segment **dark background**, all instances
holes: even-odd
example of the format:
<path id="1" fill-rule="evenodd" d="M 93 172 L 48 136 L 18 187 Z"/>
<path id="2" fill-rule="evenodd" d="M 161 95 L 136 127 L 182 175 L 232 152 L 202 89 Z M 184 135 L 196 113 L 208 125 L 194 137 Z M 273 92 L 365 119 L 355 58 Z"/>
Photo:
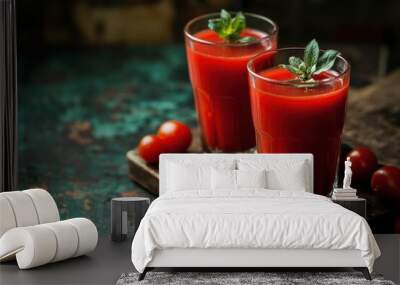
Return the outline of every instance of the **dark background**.
<path id="1" fill-rule="evenodd" d="M 400 57 L 398 51 L 400 47 L 400 2 L 395 0 L 380 1 L 368 0 L 335 1 L 323 0 L 271 0 L 267 1 L 255 0 L 246 1 L 222 0 L 196 1 L 162 0 L 158 1 L 124 0 L 35 0 L 19 0 L 18 5 L 18 21 L 19 43 L 23 53 L 30 52 L 40 55 L 48 48 L 71 47 L 81 47 L 111 45 L 153 44 L 171 42 L 183 42 L 182 32 L 184 24 L 195 16 L 210 12 L 218 11 L 222 8 L 252 12 L 264 15 L 278 23 L 280 30 L 279 38 L 280 46 L 295 45 L 302 45 L 315 37 L 322 43 L 349 44 L 385 49 L 385 70 L 391 70 L 400 65 Z M 363 61 L 375 60 L 366 55 Z M 135 36 L 140 29 L 143 33 Z"/>

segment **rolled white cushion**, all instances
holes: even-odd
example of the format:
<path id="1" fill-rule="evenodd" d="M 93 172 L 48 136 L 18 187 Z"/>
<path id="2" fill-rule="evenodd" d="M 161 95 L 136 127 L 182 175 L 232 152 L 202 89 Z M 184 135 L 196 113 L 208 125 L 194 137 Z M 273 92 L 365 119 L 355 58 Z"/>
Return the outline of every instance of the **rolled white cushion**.
<path id="1" fill-rule="evenodd" d="M 15 216 L 16 224 L 17 227 L 22 227 L 35 225 L 39 223 L 38 216 L 34 205 L 32 200 L 29 195 L 21 191 L 13 191 L 9 192 L 4 192 L 0 194 L 6 198 L 9 202 Z"/>
<path id="2" fill-rule="evenodd" d="M 59 212 L 56 204 L 53 198 L 48 191 L 41 189 L 30 189 L 21 192 L 28 194 L 32 200 L 36 209 L 39 221 L 39 224 L 55 222 L 60 220 Z"/>
<path id="3" fill-rule="evenodd" d="M 76 218 L 47 224 L 43 224 L 26 227 L 20 227 L 14 228 L 6 232 L 0 239 L 0 261 L 8 260 L 16 256 L 17 262 L 20 269 L 27 269 L 77 256 L 85 254 L 95 249 L 98 239 L 98 235 L 96 227 L 90 220 L 83 218 Z"/>
<path id="4" fill-rule="evenodd" d="M 98 234 L 97 229 L 93 222 L 88 219 L 84 218 L 73 218 L 75 219 L 64 220 L 73 226 L 76 230 L 78 234 L 78 247 L 74 255 L 74 257 L 82 255 L 92 251 L 96 248 L 98 240 Z"/>
<path id="5" fill-rule="evenodd" d="M 14 255 L 16 255 L 17 262 L 20 269 L 26 269 L 39 266 L 51 262 L 55 255 L 57 246 L 56 237 L 52 230 L 42 225 L 38 225 L 34 226 L 13 228 L 5 233 L 0 240 L 0 260 L 8 259 Z"/>
<path id="6" fill-rule="evenodd" d="M 8 230 L 17 227 L 16 222 L 13 210 L 8 199 L 1 195 L 0 196 L 0 237 Z"/>
<path id="7" fill-rule="evenodd" d="M 42 225 L 52 230 L 56 237 L 57 246 L 55 255 L 51 262 L 55 262 L 73 257 L 78 249 L 78 245 L 79 239 L 78 234 L 71 224 L 66 221 L 59 222 L 55 222 Z"/>

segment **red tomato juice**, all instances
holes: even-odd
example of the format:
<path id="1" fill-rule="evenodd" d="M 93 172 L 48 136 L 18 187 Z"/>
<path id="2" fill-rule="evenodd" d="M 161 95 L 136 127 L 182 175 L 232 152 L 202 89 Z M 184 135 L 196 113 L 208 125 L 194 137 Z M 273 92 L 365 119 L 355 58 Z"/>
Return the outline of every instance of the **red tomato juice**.
<path id="1" fill-rule="evenodd" d="M 265 153 L 312 153 L 314 157 L 314 193 L 324 195 L 328 194 L 331 190 L 334 182 L 341 141 L 341 136 L 344 123 L 349 81 L 348 77 L 339 77 L 334 71 L 328 71 L 314 77 L 316 84 L 310 87 L 299 87 L 292 84 L 279 84 L 279 81 L 284 82 L 295 79 L 294 75 L 286 69 L 279 67 L 273 67 L 256 73 L 265 78 L 275 80 L 274 82 L 260 79 L 250 79 L 251 89 L 251 98 L 254 124 L 255 126 L 258 152 Z"/>
<path id="2" fill-rule="evenodd" d="M 216 32 L 209 30 L 204 30 L 195 34 L 196 41 L 186 39 L 186 46 L 189 70 L 198 117 L 202 133 L 203 145 L 208 151 L 234 152 L 245 151 L 255 146 L 255 136 L 251 113 L 247 70 L 246 66 L 249 60 L 258 53 L 269 49 L 276 48 L 276 37 L 264 39 L 251 44 L 241 45 L 226 45 Z M 258 39 L 264 38 L 267 34 L 251 29 L 245 29 L 240 36 L 251 36 Z"/>

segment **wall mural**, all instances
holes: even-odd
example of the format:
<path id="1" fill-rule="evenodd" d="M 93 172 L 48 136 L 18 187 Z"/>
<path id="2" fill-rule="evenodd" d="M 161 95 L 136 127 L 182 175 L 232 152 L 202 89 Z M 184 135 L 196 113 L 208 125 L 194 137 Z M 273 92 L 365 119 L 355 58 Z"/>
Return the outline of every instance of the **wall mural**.
<path id="1" fill-rule="evenodd" d="M 199 73 L 193 68 L 191 78 L 199 80 L 194 90 L 196 97 L 206 98 L 196 103 L 200 109 L 196 112 L 187 59 L 205 66 L 211 62 L 185 50 L 183 29 L 185 24 L 196 16 L 219 11 L 223 8 L 257 13 L 272 19 L 280 25 L 279 46 L 306 46 L 311 39 L 316 38 L 322 50 L 328 48 L 340 51 L 342 56 L 351 63 L 351 78 L 341 143 L 338 176 L 339 188 L 343 180 L 344 162 L 348 154 L 352 162 L 352 187 L 357 189 L 357 195 L 366 199 L 368 222 L 375 233 L 387 233 L 400 232 L 400 194 L 399 190 L 400 134 L 398 106 L 400 102 L 400 57 L 398 52 L 400 39 L 396 12 L 400 9 L 398 1 L 388 1 L 384 6 L 375 1 L 364 1 L 356 16 L 352 11 L 359 3 L 355 0 L 345 12 L 342 5 L 328 1 L 289 1 L 298 13 L 289 17 L 281 12 L 286 10 L 287 1 L 225 1 L 174 1 L 170 0 L 136 1 L 127 0 L 113 1 L 41 1 L 37 3 L 21 0 L 17 8 L 18 19 L 19 83 L 18 120 L 19 188 L 42 187 L 51 192 L 59 207 L 62 218 L 81 216 L 91 218 L 103 234 L 110 231 L 110 200 L 115 197 L 136 196 L 156 198 L 158 189 L 157 152 L 185 151 L 179 141 L 193 138 L 188 152 L 202 152 L 216 146 L 232 151 L 245 151 L 253 146 L 254 138 L 249 139 L 250 145 L 238 140 L 232 142 L 228 128 L 224 132 L 213 132 L 213 125 L 208 117 L 212 108 L 203 92 L 204 80 L 209 79 L 208 88 L 212 88 L 217 74 L 205 73 L 196 78 Z M 246 109 L 229 102 L 218 107 L 225 113 L 213 118 L 226 126 L 237 118 L 252 119 L 249 114 L 238 117 L 237 112 Z M 334 178 L 336 160 L 326 156 L 326 161 L 320 166 L 330 171 L 329 185 Z M 328 117 L 320 112 L 320 120 L 313 122 L 313 126 L 337 119 L 333 112 Z M 164 148 L 166 138 L 171 129 L 177 129 L 177 139 L 168 140 L 168 148 Z M 369 27 L 371 10 L 375 11 L 373 32 Z M 291 129 L 307 130 L 307 126 L 293 124 Z M 224 84 L 238 83 L 227 75 Z M 283 112 L 276 112 L 273 120 L 282 119 Z M 315 102 L 315 108 L 309 111 L 317 113 L 320 102 Z M 4 85 L 0 85 L 2 94 L 9 94 Z M 346 104 L 342 102 L 334 105 L 342 110 Z M 275 121 L 273 126 L 279 134 L 279 123 Z M 242 144 L 244 149 L 228 149 Z M 321 193 L 328 194 L 333 189 L 323 189 Z M 299 22 L 314 29 L 303 29 Z M 218 69 L 217 62 L 207 67 Z M 306 13 L 314 14 L 315 18 L 305 17 Z M 338 152 L 340 148 L 336 145 L 330 148 Z M 266 139 L 263 150 L 268 150 L 268 143 Z M 230 113 L 225 109 L 235 109 L 236 113 Z M 335 18 L 335 13 L 341 13 L 340 19 Z M 161 127 L 165 121 L 170 121 L 167 126 Z M 340 140 L 340 132 L 334 138 Z M 199 130 L 198 117 L 202 124 Z M 242 127 L 241 132 L 250 131 Z"/>

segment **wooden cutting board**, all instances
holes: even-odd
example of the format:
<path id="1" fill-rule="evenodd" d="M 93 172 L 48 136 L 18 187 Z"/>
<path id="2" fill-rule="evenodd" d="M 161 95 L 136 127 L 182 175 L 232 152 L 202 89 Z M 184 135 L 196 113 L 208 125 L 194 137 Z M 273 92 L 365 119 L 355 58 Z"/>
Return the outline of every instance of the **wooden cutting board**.
<path id="1" fill-rule="evenodd" d="M 351 91 L 348 100 L 348 107 L 345 125 L 343 133 L 343 141 L 355 146 L 365 145 L 371 148 L 377 154 L 379 163 L 393 165 L 400 167 L 400 68 L 398 70 L 370 85 L 364 88 Z"/>
<path id="2" fill-rule="evenodd" d="M 388 164 L 400 166 L 400 69 L 386 77 L 367 87 L 360 89 L 352 89 L 349 96 L 346 122 L 343 134 L 343 140 L 346 144 L 342 146 L 342 153 L 347 153 L 349 149 L 348 145 L 366 145 L 374 150 L 382 164 Z M 127 153 L 127 158 L 129 166 L 129 178 L 145 188 L 153 194 L 158 195 L 158 165 L 148 165 L 138 156 L 136 150 L 132 150 Z M 194 139 L 188 151 L 192 153 L 201 153 L 202 151 L 200 136 L 198 128 L 193 130 Z"/>
<path id="3" fill-rule="evenodd" d="M 129 167 L 129 178 L 140 185 L 153 194 L 158 195 L 158 183 L 159 177 L 158 168 L 158 164 L 149 164 L 144 161 L 138 154 L 136 149 L 131 150 L 126 153 L 127 158 Z M 189 153 L 199 153 L 203 152 L 201 143 L 200 132 L 198 128 L 192 129 L 193 139 L 192 143 L 188 150 Z"/>

